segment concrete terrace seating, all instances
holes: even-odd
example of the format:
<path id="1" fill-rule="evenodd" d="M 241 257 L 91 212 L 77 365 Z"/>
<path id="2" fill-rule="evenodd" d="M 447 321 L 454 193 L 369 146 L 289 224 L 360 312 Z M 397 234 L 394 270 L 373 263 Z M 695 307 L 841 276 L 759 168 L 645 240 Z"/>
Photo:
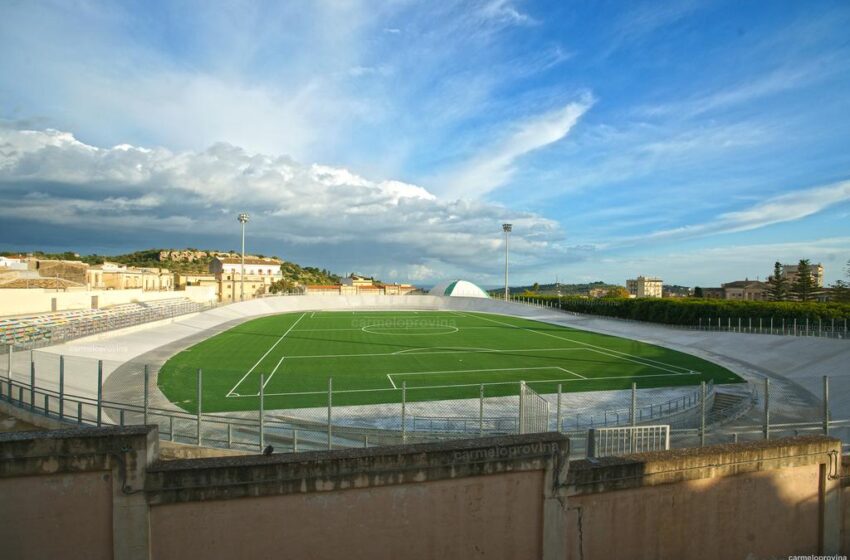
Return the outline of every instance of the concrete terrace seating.
<path id="1" fill-rule="evenodd" d="M 0 318 L 0 344 L 23 346 L 54 341 L 66 340 L 108 330 L 112 330 L 200 310 L 202 306 L 186 298 L 180 297 L 154 301 L 123 304 L 101 309 L 85 309 L 26 316 Z"/>

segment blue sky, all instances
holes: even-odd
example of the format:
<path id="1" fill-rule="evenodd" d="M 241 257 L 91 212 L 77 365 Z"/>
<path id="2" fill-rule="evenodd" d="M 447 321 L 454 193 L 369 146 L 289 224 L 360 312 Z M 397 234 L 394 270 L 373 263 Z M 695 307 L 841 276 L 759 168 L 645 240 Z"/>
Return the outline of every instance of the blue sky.
<path id="1" fill-rule="evenodd" d="M 236 248 L 239 239 L 235 212 L 250 211 L 249 248 L 304 264 L 424 284 L 448 277 L 465 277 L 489 286 L 501 282 L 501 222 L 513 221 L 513 278 L 518 282 L 623 281 L 638 274 L 659 275 L 672 284 L 704 285 L 768 275 L 774 261 L 823 261 L 828 282 L 839 278 L 850 255 L 850 9 L 848 2 L 540 2 L 482 1 L 176 2 L 35 2 L 7 0 L 0 7 L 0 245 L 11 250 L 37 249 L 111 253 L 150 247 Z"/>

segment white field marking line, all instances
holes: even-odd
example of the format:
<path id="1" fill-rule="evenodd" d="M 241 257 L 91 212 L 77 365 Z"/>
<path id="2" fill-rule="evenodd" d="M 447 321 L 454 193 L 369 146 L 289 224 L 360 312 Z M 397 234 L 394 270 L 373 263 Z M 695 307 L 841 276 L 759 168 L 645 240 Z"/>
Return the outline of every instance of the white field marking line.
<path id="1" fill-rule="evenodd" d="M 654 360 L 647 358 L 638 358 L 644 362 L 639 361 L 634 356 L 618 351 L 604 348 L 588 343 L 567 338 L 536 330 L 531 328 L 512 325 L 485 317 L 471 316 L 467 317 L 474 317 L 522 330 L 528 331 L 562 340 L 584 345 L 597 352 L 602 354 L 606 354 L 612 357 L 618 357 L 625 360 L 632 361 L 641 365 L 650 366 L 651 363 L 681 370 L 680 374 L 687 374 L 692 373 L 695 371 L 683 367 Z M 674 370 L 658 367 L 659 370 L 675 372 Z"/>
<path id="2" fill-rule="evenodd" d="M 418 351 L 434 349 L 456 351 L 464 351 L 472 353 L 491 352 L 498 352 L 501 350 L 487 348 L 465 347 L 420 347 L 418 348 L 414 348 L 402 350 L 391 353 L 393 355 L 409 353 L 414 353 Z M 429 352 L 422 352 L 423 354 Z"/>
<path id="3" fill-rule="evenodd" d="M 433 327 L 414 327 L 409 329 L 405 328 L 401 329 L 397 328 L 374 326 L 378 328 L 393 329 L 386 332 L 379 332 L 367 330 L 371 326 L 365 326 L 360 329 L 364 333 L 377 335 L 396 336 L 427 336 L 453 334 L 459 332 L 459 328 L 446 326 L 442 327 L 437 326 Z M 408 333 L 402 332 L 408 330 L 415 330 L 418 329 L 433 330 L 442 329 L 454 329 L 449 331 L 437 332 L 418 332 Z"/>
<path id="4" fill-rule="evenodd" d="M 307 313 L 305 312 L 290 326 L 266 352 L 231 389 L 226 396 L 227 397 L 233 396 L 236 389 L 244 380 L 262 361 L 290 332 L 304 317 Z"/>
<path id="5" fill-rule="evenodd" d="M 364 328 L 370 328 L 375 327 L 400 330 L 421 329 L 455 328 L 461 331 L 473 329 L 495 329 L 501 327 L 493 326 L 484 326 L 462 327 L 452 326 L 454 327 L 444 326 L 417 326 L 405 328 L 386 326 L 381 323 L 375 323 L 359 328 L 348 328 L 306 329 L 297 329 L 293 332 L 312 332 L 335 331 L 360 331 Z M 367 333 L 371 331 L 363 331 Z"/>
<path id="6" fill-rule="evenodd" d="M 530 384 L 548 383 L 559 382 L 566 383 L 571 382 L 616 380 L 620 379 L 633 378 L 630 374 L 623 376 L 613 376 L 588 379 L 556 379 L 534 380 L 526 382 Z M 442 389 L 466 387 L 479 387 L 482 383 L 474 383 L 470 384 L 443 385 L 425 386 L 417 386 L 409 387 L 409 389 Z M 266 393 L 265 396 L 289 396 L 312 395 L 326 395 L 328 390 L 326 390 L 291 393 Z M 369 389 L 334 390 L 334 394 L 391 391 L 395 390 L 390 388 L 373 388 Z M 643 378 L 666 377 L 680 377 L 684 374 L 668 374 L 656 374 L 642 375 L 637 377 Z M 517 384 L 519 381 L 506 381 L 504 382 L 498 382 L 484 383 L 485 386 L 500 385 Z M 257 398 L 254 395 L 234 395 L 234 397 L 246 397 Z M 697 375 L 696 371 L 690 374 Z"/>
<path id="7" fill-rule="evenodd" d="M 278 369 L 284 360 L 286 356 L 282 356 L 281 358 L 267 378 L 265 380 L 263 384 L 263 389 L 264 389 Z M 259 396 L 259 392 L 258 390 L 257 396 Z"/>
<path id="8" fill-rule="evenodd" d="M 391 375 L 387 373 L 387 377 L 391 384 L 393 388 L 393 389 L 397 389 L 397 387 L 393 381 Z"/>
<path id="9" fill-rule="evenodd" d="M 286 357 L 290 360 L 301 359 L 340 358 L 363 357 L 392 356 L 414 355 L 449 354 L 478 353 L 496 353 L 519 352 L 546 352 L 569 351 L 586 351 L 589 349 L 577 347 L 571 348 L 550 348 L 528 349 L 476 350 L 456 350 L 433 352 L 413 352 L 420 349 L 410 349 L 401 351 L 385 353 L 335 354 L 337 355 L 290 355 Z"/>
<path id="10" fill-rule="evenodd" d="M 536 366 L 534 367 L 502 368 L 474 369 L 464 370 L 447 370 L 433 371 L 411 372 L 400 372 L 387 374 L 388 377 L 397 376 L 422 375 L 457 373 L 489 372 L 504 371 L 521 371 L 544 370 L 560 370 L 575 376 L 581 379 L 586 379 L 585 377 L 559 366 Z"/>

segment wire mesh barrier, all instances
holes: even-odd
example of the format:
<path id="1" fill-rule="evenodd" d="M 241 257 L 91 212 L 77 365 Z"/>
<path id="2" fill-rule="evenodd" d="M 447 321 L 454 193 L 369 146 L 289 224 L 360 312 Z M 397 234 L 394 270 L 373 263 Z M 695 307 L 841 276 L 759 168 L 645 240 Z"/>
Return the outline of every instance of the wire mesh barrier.
<path id="1" fill-rule="evenodd" d="M 542 397 L 528 386 L 524 381 L 520 382 L 519 407 L 519 411 L 518 415 L 519 425 L 518 433 L 523 434 L 549 431 L 549 404 L 547 400 Z"/>
<path id="2" fill-rule="evenodd" d="M 195 371 L 195 397 L 172 403 L 158 385 L 159 368 L 144 363 L 86 359 L 36 350 L 14 350 L 0 345 L 0 400 L 22 409 L 69 424 L 90 425 L 158 425 L 161 439 L 182 443 L 257 451 L 270 444 L 282 452 L 400 444 L 501 434 L 559 431 L 571 435 L 575 455 L 601 452 L 599 437 L 612 438 L 622 451 L 622 436 L 609 434 L 646 433 L 646 438 L 658 436 L 639 429 L 662 424 L 670 426 L 668 434 L 671 447 L 695 446 L 817 432 L 834 435 L 850 443 L 850 381 L 844 375 L 821 380 L 809 392 L 823 391 L 823 399 L 802 400 L 779 380 L 717 387 L 707 384 L 694 388 L 679 388 L 675 399 L 657 388 L 586 393 L 539 394 L 532 383 L 517 383 L 508 390 L 487 385 L 466 386 L 464 398 L 435 399 L 434 387 L 408 387 L 404 381 L 375 404 L 352 404 L 351 391 L 336 391 L 330 378 L 329 385 L 301 407 L 281 407 L 278 396 L 264 394 L 265 382 L 261 376 L 254 388 L 242 390 L 242 399 L 227 399 L 228 410 L 204 403 L 205 387 L 215 388 L 216 372 Z M 651 449 L 650 440 L 637 435 L 632 449 Z M 838 416 L 834 418 L 830 403 L 838 406 Z M 457 386 L 445 389 L 456 398 Z M 627 406 L 608 407 L 613 403 Z"/>
<path id="3" fill-rule="evenodd" d="M 595 428 L 588 431 L 587 440 L 587 456 L 592 458 L 650 451 L 666 450 L 670 449 L 670 425 L 653 425 L 649 426 L 619 427 L 615 428 Z"/>
<path id="4" fill-rule="evenodd" d="M 511 296 L 509 302 L 547 309 L 578 317 L 595 318 L 621 322 L 660 326 L 673 329 L 790 336 L 807 337 L 823 337 L 850 340 L 850 318 L 844 317 L 825 319 L 820 318 L 814 319 L 805 318 L 793 319 L 779 317 L 723 316 L 710 316 L 698 317 L 690 324 L 679 324 L 638 320 L 612 316 L 602 313 L 585 313 L 560 308 L 557 301 L 523 296 Z M 605 304 L 587 304 L 589 305 L 601 305 Z"/>

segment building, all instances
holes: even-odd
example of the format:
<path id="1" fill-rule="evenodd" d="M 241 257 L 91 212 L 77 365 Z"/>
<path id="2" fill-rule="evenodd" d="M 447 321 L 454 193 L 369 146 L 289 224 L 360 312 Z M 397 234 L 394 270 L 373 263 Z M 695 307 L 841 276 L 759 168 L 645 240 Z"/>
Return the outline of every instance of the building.
<path id="1" fill-rule="evenodd" d="M 320 294 L 343 295 L 406 295 L 416 290 L 415 287 L 409 284 L 381 284 L 375 285 L 370 282 L 369 284 L 357 285 L 343 283 L 331 285 L 317 285 L 313 284 L 304 286 L 304 293 L 314 295 Z"/>
<path id="2" fill-rule="evenodd" d="M 639 276 L 635 279 L 630 279 L 626 281 L 626 287 L 631 297 L 644 298 L 661 298 L 663 293 L 663 283 L 662 279 L 655 277 L 649 277 Z"/>
<path id="3" fill-rule="evenodd" d="M 709 299 L 725 299 L 725 292 L 724 288 L 720 287 L 705 287 L 701 288 L 702 293 L 702 298 Z"/>
<path id="4" fill-rule="evenodd" d="M 218 292 L 216 275 L 211 273 L 174 273 L 174 285 L 176 290 L 185 290 L 187 286 L 213 286 Z"/>
<path id="5" fill-rule="evenodd" d="M 137 268 L 107 261 L 102 264 L 89 267 L 85 272 L 85 283 L 92 289 L 108 289 L 112 290 L 135 289 L 141 289 L 145 291 L 170 291 L 174 289 L 174 275 L 170 270 L 162 268 Z"/>
<path id="6" fill-rule="evenodd" d="M 27 257 L 20 255 L 6 257 L 0 255 L 0 269 L 23 271 L 28 270 Z"/>
<path id="7" fill-rule="evenodd" d="M 347 277 L 343 278 L 340 282 L 341 285 L 348 286 L 360 287 L 369 286 L 373 286 L 374 283 L 372 278 L 368 278 L 358 275 L 352 274 Z"/>
<path id="8" fill-rule="evenodd" d="M 219 302 L 232 302 L 242 300 L 244 288 L 244 299 L 251 299 L 270 293 L 271 284 L 282 279 L 281 266 L 282 262 L 276 259 L 268 258 L 246 257 L 244 261 L 244 283 L 242 278 L 243 263 L 240 257 L 215 257 L 209 265 L 209 272 L 215 277 L 217 284 L 217 294 Z"/>
<path id="9" fill-rule="evenodd" d="M 821 263 L 820 263 L 810 265 L 811 273 L 815 286 L 821 289 L 824 285 L 824 268 Z M 792 285 L 797 279 L 799 265 L 782 265 L 782 273 L 784 278 Z"/>
<path id="10" fill-rule="evenodd" d="M 767 299 L 768 284 L 760 281 L 751 281 L 746 279 L 743 281 L 736 281 L 722 284 L 723 295 L 724 299 L 742 301 L 762 301 Z M 705 289 L 703 289 L 704 294 L 705 296 Z"/>

